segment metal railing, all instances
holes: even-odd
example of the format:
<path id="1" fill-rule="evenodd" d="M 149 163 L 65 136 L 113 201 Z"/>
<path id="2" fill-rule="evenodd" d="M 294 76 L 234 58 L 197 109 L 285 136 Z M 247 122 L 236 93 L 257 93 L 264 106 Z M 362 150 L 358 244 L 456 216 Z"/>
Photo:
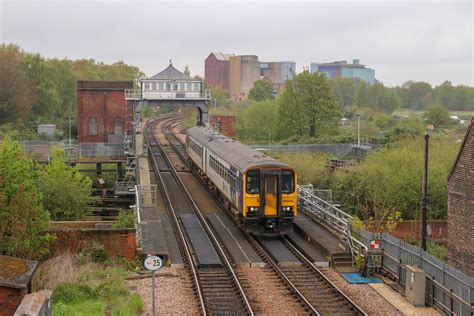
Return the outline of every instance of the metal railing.
<path id="1" fill-rule="evenodd" d="M 345 243 L 352 256 L 353 261 L 358 254 L 363 256 L 368 247 L 352 236 L 351 227 L 352 216 L 344 212 L 330 203 L 320 198 L 314 194 L 312 185 L 298 185 L 298 205 L 312 215 L 312 217 L 323 223 L 327 227 Z"/>
<path id="2" fill-rule="evenodd" d="M 78 152 L 79 158 L 125 158 L 125 153 L 124 144 L 93 143 L 81 143 L 78 147 Z"/>
<path id="3" fill-rule="evenodd" d="M 157 185 L 135 185 L 135 198 L 137 217 L 137 225 L 136 229 L 138 236 L 140 244 L 141 245 L 144 239 L 143 234 L 142 226 L 147 224 L 147 222 L 143 220 L 142 215 L 142 211 L 144 207 L 153 207 L 156 205 L 157 193 Z"/>
<path id="4" fill-rule="evenodd" d="M 414 265 L 418 266 L 426 272 L 426 304 L 437 308 L 446 314 L 453 315 L 462 315 L 469 316 L 474 313 L 474 277 L 471 277 L 452 267 L 424 251 L 419 247 L 397 238 L 389 234 L 384 233 L 381 238 L 383 250 L 383 268 L 391 274 L 395 276 L 399 284 L 404 287 L 406 283 L 406 265 Z M 363 230 L 361 232 L 361 240 L 365 245 L 369 245 L 370 241 L 373 237 L 373 233 Z"/>

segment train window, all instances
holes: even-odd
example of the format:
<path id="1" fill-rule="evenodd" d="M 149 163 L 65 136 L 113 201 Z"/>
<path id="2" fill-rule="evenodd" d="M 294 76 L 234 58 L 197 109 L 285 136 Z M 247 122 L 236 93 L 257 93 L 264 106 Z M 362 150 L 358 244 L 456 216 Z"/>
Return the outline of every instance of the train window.
<path id="1" fill-rule="evenodd" d="M 282 172 L 281 170 L 282 189 L 282 193 L 288 194 L 293 193 L 295 188 L 294 179 L 294 174 L 292 171 L 288 170 L 283 170 Z"/>
<path id="2" fill-rule="evenodd" d="M 246 185 L 246 192 L 250 194 L 258 194 L 260 191 L 260 174 L 259 170 L 252 170 L 247 172 Z"/>

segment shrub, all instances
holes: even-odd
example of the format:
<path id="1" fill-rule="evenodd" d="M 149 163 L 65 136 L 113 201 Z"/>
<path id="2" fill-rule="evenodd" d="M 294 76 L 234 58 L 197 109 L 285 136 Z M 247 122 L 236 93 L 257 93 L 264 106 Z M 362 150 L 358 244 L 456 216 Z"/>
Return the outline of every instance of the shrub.
<path id="1" fill-rule="evenodd" d="M 131 210 L 121 210 L 117 218 L 117 220 L 113 225 L 114 228 L 134 228 L 135 226 L 135 221 L 136 217 L 135 213 Z"/>
<path id="2" fill-rule="evenodd" d="M 98 291 L 89 285 L 85 284 L 77 283 L 63 283 L 54 290 L 52 298 L 54 302 L 72 303 L 79 302 L 87 300 L 93 300 L 98 296 Z"/>

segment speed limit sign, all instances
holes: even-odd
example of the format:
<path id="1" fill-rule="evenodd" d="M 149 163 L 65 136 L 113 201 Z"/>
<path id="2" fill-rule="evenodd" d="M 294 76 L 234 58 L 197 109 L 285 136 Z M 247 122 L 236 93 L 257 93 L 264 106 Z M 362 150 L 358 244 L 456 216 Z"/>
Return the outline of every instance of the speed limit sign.
<path id="1" fill-rule="evenodd" d="M 152 272 L 152 314 L 156 316 L 155 301 L 155 287 L 156 289 L 155 282 L 155 272 L 160 269 L 163 265 L 163 261 L 161 257 L 157 256 L 149 255 L 144 261 L 144 267 L 148 270 Z"/>
<path id="2" fill-rule="evenodd" d="M 149 256 L 145 259 L 144 264 L 145 268 L 150 271 L 156 271 L 160 269 L 163 265 L 163 261 L 160 257 L 156 256 Z"/>

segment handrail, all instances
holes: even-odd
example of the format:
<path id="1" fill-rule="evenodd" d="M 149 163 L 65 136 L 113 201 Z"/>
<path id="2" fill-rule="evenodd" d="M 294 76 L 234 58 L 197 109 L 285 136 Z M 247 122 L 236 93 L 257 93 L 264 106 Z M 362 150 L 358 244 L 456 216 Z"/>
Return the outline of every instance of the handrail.
<path id="1" fill-rule="evenodd" d="M 313 185 L 298 185 L 298 199 L 304 202 L 299 204 L 305 209 L 319 218 L 332 228 L 335 232 L 339 232 L 339 236 L 347 245 L 353 259 L 358 255 L 365 255 L 363 250 L 367 250 L 367 246 L 362 243 L 351 235 L 351 221 L 353 217 L 326 201 L 316 196 L 313 192 Z M 305 207 L 307 205 L 310 207 Z"/>

